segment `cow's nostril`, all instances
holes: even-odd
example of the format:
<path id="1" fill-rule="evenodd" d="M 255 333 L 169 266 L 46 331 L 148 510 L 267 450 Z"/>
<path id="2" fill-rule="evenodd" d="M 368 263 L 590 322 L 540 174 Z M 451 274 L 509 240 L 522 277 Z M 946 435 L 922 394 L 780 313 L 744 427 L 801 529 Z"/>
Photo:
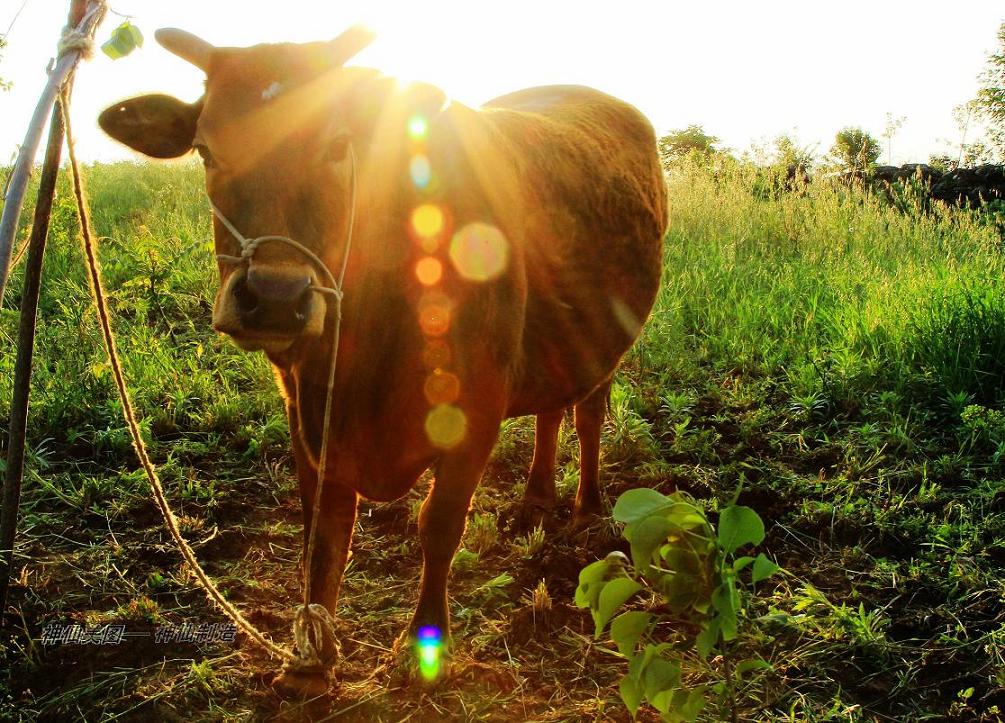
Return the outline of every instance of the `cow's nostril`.
<path id="1" fill-rule="evenodd" d="M 306 321 L 309 312 L 312 292 L 308 286 L 301 295 L 295 310 L 295 318 L 298 323 L 302 323 Z"/>
<path id="2" fill-rule="evenodd" d="M 254 313 L 258 307 L 258 299 L 249 287 L 246 278 L 242 276 L 235 283 L 231 292 L 235 298 L 239 312 L 244 316 L 248 316 Z"/>

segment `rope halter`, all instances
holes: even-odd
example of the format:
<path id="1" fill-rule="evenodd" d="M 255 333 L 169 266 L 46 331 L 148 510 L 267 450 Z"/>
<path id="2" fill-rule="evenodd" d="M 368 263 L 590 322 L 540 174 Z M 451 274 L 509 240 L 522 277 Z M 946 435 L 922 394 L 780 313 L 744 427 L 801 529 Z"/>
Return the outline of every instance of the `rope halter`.
<path id="1" fill-rule="evenodd" d="M 265 235 L 253 238 L 246 238 L 210 200 L 210 206 L 214 214 L 239 244 L 241 251 L 240 256 L 217 254 L 217 259 L 223 262 L 249 265 L 260 245 L 267 242 L 278 242 L 293 247 L 310 261 L 328 286 L 312 284 L 309 289 L 333 298 L 335 315 L 321 445 L 311 524 L 304 556 L 304 589 L 303 602 L 294 613 L 293 633 L 298 652 L 292 660 L 288 659 L 283 668 L 293 671 L 316 672 L 322 671 L 333 662 L 337 647 L 333 618 L 325 606 L 310 602 L 311 584 L 311 565 L 318 525 L 321 496 L 324 485 L 335 375 L 340 336 L 341 310 L 344 281 L 355 225 L 357 182 L 357 162 L 351 142 L 347 148 L 351 164 L 350 207 L 345 248 L 337 280 L 319 256 L 302 244 L 287 236 Z"/>
<path id="2" fill-rule="evenodd" d="M 277 235 L 265 235 L 253 238 L 245 237 L 210 199 L 209 202 L 211 210 L 238 243 L 241 249 L 240 255 L 216 254 L 218 260 L 228 263 L 239 264 L 250 263 L 259 246 L 267 242 L 280 242 L 289 245 L 306 257 L 321 274 L 328 286 L 310 285 L 310 289 L 319 293 L 331 295 L 337 300 L 336 311 L 340 316 L 340 304 L 343 297 L 343 285 L 355 223 L 357 175 L 355 154 L 352 144 L 349 144 L 348 151 L 351 163 L 351 174 L 350 209 L 347 232 L 347 241 L 337 281 L 324 262 L 310 249 L 290 237 Z"/>

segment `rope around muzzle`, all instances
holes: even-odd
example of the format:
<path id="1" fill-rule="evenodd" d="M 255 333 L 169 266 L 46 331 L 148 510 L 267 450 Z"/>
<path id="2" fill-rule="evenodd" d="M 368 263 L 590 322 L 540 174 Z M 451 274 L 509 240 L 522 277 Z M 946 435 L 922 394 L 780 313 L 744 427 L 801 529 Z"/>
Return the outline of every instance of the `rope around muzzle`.
<path id="1" fill-rule="evenodd" d="M 242 263 L 249 263 L 260 243 L 267 241 L 285 242 L 300 251 L 319 269 L 330 287 L 310 286 L 313 290 L 331 297 L 334 301 L 333 337 L 318 475 L 304 567 L 304 603 L 295 611 L 293 633 L 298 653 L 291 652 L 268 639 L 227 600 L 199 564 L 192 549 L 181 533 L 141 434 L 137 417 L 127 387 L 111 324 L 107 300 L 102 284 L 95 240 L 86 201 L 69 116 L 67 95 L 62 93 L 59 102 L 64 121 L 73 187 L 91 288 L 102 334 L 128 431 L 135 451 L 150 485 L 156 503 L 170 534 L 184 559 L 212 601 L 242 630 L 255 642 L 284 661 L 284 670 L 321 672 L 333 663 L 336 650 L 334 620 L 324 606 L 310 603 L 312 561 L 326 464 L 333 391 L 340 332 L 343 285 L 355 222 L 357 173 L 355 156 L 351 144 L 349 148 L 352 166 L 351 197 L 347 239 L 341 269 L 337 281 L 317 256 L 297 242 L 289 238 L 268 236 L 250 240 L 243 237 L 211 202 L 212 210 L 242 246 L 242 255 L 235 258 Z M 223 261 L 234 261 L 235 257 L 220 256 Z"/>

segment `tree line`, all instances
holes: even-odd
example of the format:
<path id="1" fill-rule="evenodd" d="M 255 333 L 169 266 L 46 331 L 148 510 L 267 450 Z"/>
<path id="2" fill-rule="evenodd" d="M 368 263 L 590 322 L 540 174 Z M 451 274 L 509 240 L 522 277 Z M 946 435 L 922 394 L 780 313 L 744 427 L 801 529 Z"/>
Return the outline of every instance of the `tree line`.
<path id="1" fill-rule="evenodd" d="M 942 154 L 930 156 L 928 164 L 942 171 L 985 164 L 1005 164 L 1005 22 L 998 28 L 998 49 L 988 57 L 985 67 L 978 77 L 979 89 L 974 98 L 955 109 L 954 113 L 961 133 L 957 156 Z M 826 170 L 866 174 L 875 167 L 884 150 L 881 141 L 861 127 L 851 126 L 838 130 L 827 153 L 819 162 L 812 147 L 801 146 L 790 134 L 779 135 L 766 147 L 755 146 L 746 155 L 756 162 L 806 174 L 815 167 Z M 719 146 L 721 139 L 706 132 L 702 125 L 694 124 L 674 130 L 659 139 L 660 154 L 666 169 L 670 170 L 680 159 L 694 155 L 708 157 L 729 153 Z M 892 155 L 892 140 L 906 119 L 888 113 L 882 139 L 886 141 L 888 160 Z"/>

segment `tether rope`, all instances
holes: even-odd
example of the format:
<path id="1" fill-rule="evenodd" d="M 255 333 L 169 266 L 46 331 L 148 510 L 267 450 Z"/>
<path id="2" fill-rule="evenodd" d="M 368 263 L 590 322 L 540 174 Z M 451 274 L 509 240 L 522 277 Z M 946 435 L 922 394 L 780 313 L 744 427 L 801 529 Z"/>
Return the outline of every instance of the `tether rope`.
<path id="1" fill-rule="evenodd" d="M 299 654 L 292 653 L 268 639 L 226 599 L 198 563 L 193 550 L 182 536 L 175 516 L 168 502 L 154 465 L 149 457 L 127 387 L 112 327 L 98 259 L 69 117 L 67 96 L 63 93 L 59 99 L 66 130 L 66 138 L 75 198 L 91 288 L 103 338 L 132 444 L 150 485 L 157 505 L 169 531 L 184 558 L 209 596 L 249 637 L 267 650 L 285 661 L 285 668 L 293 670 L 318 669 L 328 662 L 321 659 L 325 633 L 334 641 L 334 621 L 325 606 L 310 603 L 311 570 L 326 464 L 333 391 L 340 334 L 342 289 L 355 222 L 356 160 L 351 144 L 352 182 L 348 235 L 339 277 L 337 281 L 317 256 L 297 242 L 286 237 L 272 236 L 247 239 L 210 203 L 214 213 L 242 246 L 241 257 L 220 256 L 223 261 L 249 262 L 259 244 L 268 241 L 284 242 L 302 253 L 321 271 L 331 287 L 310 286 L 312 290 L 330 296 L 334 301 L 333 339 L 315 500 L 304 565 L 304 603 L 295 613 L 293 631 Z"/>

